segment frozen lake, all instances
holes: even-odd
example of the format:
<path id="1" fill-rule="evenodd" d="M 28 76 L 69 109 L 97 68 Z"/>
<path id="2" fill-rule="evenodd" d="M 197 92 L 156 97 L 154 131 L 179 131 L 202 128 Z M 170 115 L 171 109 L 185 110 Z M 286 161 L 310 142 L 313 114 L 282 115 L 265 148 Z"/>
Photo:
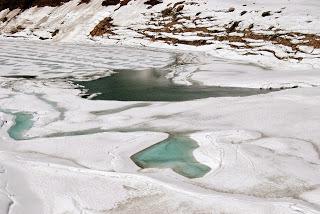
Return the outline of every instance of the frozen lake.
<path id="1" fill-rule="evenodd" d="M 39 42 L 20 40 L 1 40 L 0 71 L 0 213 L 129 213 L 144 210 L 147 214 L 157 209 L 161 213 L 244 213 L 319 213 L 319 164 L 320 91 L 314 84 L 319 80 L 319 71 L 296 71 L 289 73 L 258 67 L 245 62 L 229 61 L 213 58 L 199 52 L 181 52 L 84 44 L 71 44 Z M 297 81 L 301 87 L 288 90 L 259 90 L 273 86 L 288 87 L 296 86 Z"/>
<path id="2" fill-rule="evenodd" d="M 56 45 L 36 42 L 33 46 L 28 43 L 21 45 L 23 41 L 16 43 L 5 42 L 5 51 L 0 54 L 0 59 L 4 73 L 3 78 L 8 81 L 21 80 L 33 82 L 41 81 L 46 82 L 63 82 L 71 80 L 89 94 L 97 94 L 92 99 L 97 100 L 132 101 L 183 101 L 214 97 L 240 97 L 268 93 L 272 90 L 229 87 L 204 86 L 195 82 L 191 85 L 179 85 L 167 77 L 168 73 L 173 71 L 181 66 L 185 70 L 192 68 L 196 62 L 190 63 L 186 56 L 183 63 L 178 64 L 177 60 L 179 53 L 127 48 L 90 46 L 90 48 L 84 45 Z M 176 172 L 190 178 L 200 177 L 209 172 L 210 168 L 197 162 L 192 155 L 192 150 L 197 148 L 197 143 L 186 137 L 173 137 L 146 150 L 133 156 L 133 160 L 140 166 L 144 168 L 150 167 L 171 168 Z M 13 113 L 14 123 L 8 131 L 9 136 L 17 141 L 25 139 L 23 134 L 33 127 L 32 114 L 22 113 Z M 103 130 L 96 129 L 82 132 L 84 134 L 103 132 Z M 71 136 L 81 134 L 76 130 L 66 135 Z M 54 136 L 64 135 L 58 133 Z"/>

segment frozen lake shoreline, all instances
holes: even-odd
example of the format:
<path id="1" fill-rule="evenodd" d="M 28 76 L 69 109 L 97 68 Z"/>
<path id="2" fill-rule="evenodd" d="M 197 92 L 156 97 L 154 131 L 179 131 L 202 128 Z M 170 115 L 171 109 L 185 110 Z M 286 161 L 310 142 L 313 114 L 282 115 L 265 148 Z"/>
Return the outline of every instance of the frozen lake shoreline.
<path id="1" fill-rule="evenodd" d="M 2 212 L 19 213 L 126 213 L 133 212 L 212 213 L 319 213 L 320 169 L 319 151 L 320 143 L 320 91 L 319 87 L 320 73 L 316 70 L 290 72 L 286 71 L 266 70 L 255 66 L 214 59 L 199 53 L 178 54 L 171 52 L 127 49 L 110 47 L 63 45 L 25 41 L 0 40 L 4 51 L 0 54 L 1 76 L 20 75 L 36 75 L 35 79 L 0 77 L 0 107 L 14 113 L 23 112 L 33 114 L 33 126 L 24 133 L 26 139 L 17 141 L 9 137 L 8 131 L 14 124 L 14 116 L 1 111 L 0 117 L 8 122 L 0 129 L 1 170 L 0 179 L 0 208 Z M 133 69 L 168 68 L 175 83 L 189 84 L 196 80 L 206 85 L 213 85 L 260 88 L 301 86 L 299 88 L 246 97 L 215 97 L 181 102 L 153 102 L 89 100 L 79 97 L 80 91 L 63 78 L 89 80 L 110 75 L 113 69 Z M 168 138 L 168 133 L 185 133 L 200 145 L 193 152 L 194 159 L 212 169 L 201 178 L 188 179 L 168 169 L 141 169 L 129 158 L 134 154 Z M 60 133 L 72 133 L 64 136 L 53 137 Z"/>

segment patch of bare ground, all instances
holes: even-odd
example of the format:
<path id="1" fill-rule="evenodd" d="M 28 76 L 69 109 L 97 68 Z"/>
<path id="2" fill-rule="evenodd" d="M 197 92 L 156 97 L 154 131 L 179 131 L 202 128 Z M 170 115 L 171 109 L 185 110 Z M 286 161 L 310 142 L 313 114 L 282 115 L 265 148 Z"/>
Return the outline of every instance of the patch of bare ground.
<path id="1" fill-rule="evenodd" d="M 161 36 L 157 37 L 153 35 L 143 34 L 152 41 L 154 42 L 157 41 L 162 41 L 168 44 L 174 44 L 172 45 L 180 44 L 196 46 L 202 46 L 207 44 L 207 41 L 205 40 L 200 39 L 198 40 L 182 40 L 175 38 L 165 37 Z"/>
<path id="2" fill-rule="evenodd" d="M 10 34 L 14 34 L 24 30 L 25 28 L 20 25 L 16 26 L 16 27 L 11 29 Z"/>
<path id="3" fill-rule="evenodd" d="M 52 38 L 53 37 L 54 37 L 58 34 L 60 30 L 59 29 L 57 29 L 55 30 L 51 33 Z"/>
<path id="4" fill-rule="evenodd" d="M 105 0 L 102 2 L 102 6 L 103 6 L 107 7 L 112 5 L 116 5 L 120 4 L 120 0 Z"/>
<path id="5" fill-rule="evenodd" d="M 112 28 L 113 26 L 112 21 L 113 21 L 111 17 L 107 17 L 100 21 L 90 33 L 91 36 L 101 36 L 106 34 L 110 34 L 113 35 Z"/>
<path id="6" fill-rule="evenodd" d="M 62 4 L 67 2 L 71 0 L 0 0 L 0 11 L 8 8 L 11 10 L 19 8 L 22 9 L 27 9 L 31 7 L 36 6 L 40 7 L 49 6 L 54 7 L 62 5 Z"/>
<path id="7" fill-rule="evenodd" d="M 127 5 L 131 0 L 122 0 L 120 3 L 120 7 Z"/>
<path id="8" fill-rule="evenodd" d="M 32 6 L 36 6 L 41 7 L 48 6 L 55 7 L 60 6 L 64 3 L 71 1 L 69 0 L 33 0 L 32 2 Z"/>
<path id="9" fill-rule="evenodd" d="M 77 4 L 79 5 L 83 4 L 87 4 L 90 3 L 91 0 L 79 0 L 81 1 Z"/>
<path id="10" fill-rule="evenodd" d="M 143 3 L 146 5 L 150 5 L 148 6 L 152 7 L 158 4 L 162 3 L 162 0 L 149 0 Z"/>
<path id="11" fill-rule="evenodd" d="M 125 6 L 132 0 L 105 0 L 102 2 L 102 6 L 109 7 L 107 6 L 118 5 L 120 6 L 116 9 L 115 10 L 115 11 L 119 9 L 123 6 Z"/>

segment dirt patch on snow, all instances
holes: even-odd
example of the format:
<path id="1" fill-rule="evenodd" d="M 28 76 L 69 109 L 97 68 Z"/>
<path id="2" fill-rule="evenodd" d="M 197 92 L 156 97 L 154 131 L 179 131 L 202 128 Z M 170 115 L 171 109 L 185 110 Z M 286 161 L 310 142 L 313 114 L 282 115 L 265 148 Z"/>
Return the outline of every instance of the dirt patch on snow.
<path id="1" fill-rule="evenodd" d="M 79 1 L 78 5 L 82 4 L 86 4 L 90 3 L 91 0 L 80 0 L 80 3 Z"/>
<path id="2" fill-rule="evenodd" d="M 162 0 L 149 0 L 143 3 L 146 5 L 149 5 L 151 7 L 155 6 L 155 5 L 163 3 Z"/>
<path id="3" fill-rule="evenodd" d="M 105 34 L 115 34 L 112 32 L 112 28 L 113 26 L 112 21 L 113 21 L 111 17 L 107 17 L 105 18 L 101 21 L 100 21 L 98 25 L 95 26 L 95 27 L 90 33 L 91 36 L 101 36 Z"/>

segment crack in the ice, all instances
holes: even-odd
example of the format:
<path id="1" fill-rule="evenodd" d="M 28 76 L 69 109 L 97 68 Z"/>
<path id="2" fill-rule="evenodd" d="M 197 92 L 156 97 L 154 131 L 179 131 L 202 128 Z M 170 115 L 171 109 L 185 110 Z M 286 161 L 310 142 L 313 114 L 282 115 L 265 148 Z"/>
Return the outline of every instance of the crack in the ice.
<path id="1" fill-rule="evenodd" d="M 25 161 L 27 160 L 34 161 L 29 159 L 25 158 L 27 157 L 22 157 L 18 155 L 21 154 L 35 154 L 41 156 L 47 157 L 59 160 L 64 160 L 68 162 L 70 162 L 77 166 L 81 168 L 88 169 L 92 169 L 88 167 L 79 163 L 79 162 L 73 159 L 68 158 L 54 155 L 49 154 L 40 152 L 32 151 L 23 151 L 19 152 L 18 150 L 16 157 L 21 160 Z M 50 164 L 49 162 L 46 163 Z"/>

